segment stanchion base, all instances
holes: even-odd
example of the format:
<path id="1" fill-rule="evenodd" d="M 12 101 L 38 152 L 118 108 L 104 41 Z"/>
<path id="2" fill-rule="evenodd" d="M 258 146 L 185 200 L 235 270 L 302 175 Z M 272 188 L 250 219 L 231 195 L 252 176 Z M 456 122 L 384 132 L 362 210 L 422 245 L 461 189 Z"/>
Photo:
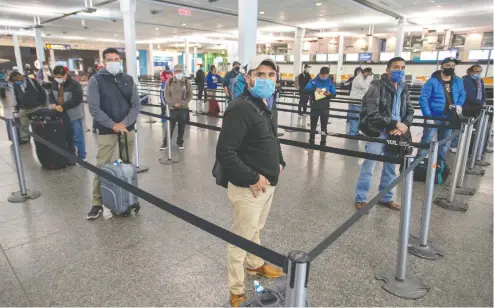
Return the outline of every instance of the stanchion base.
<path id="1" fill-rule="evenodd" d="M 147 120 L 149 121 L 145 121 L 145 123 L 150 124 L 156 123 L 158 121 L 154 120 Z"/>
<path id="2" fill-rule="evenodd" d="M 434 204 L 447 210 L 456 211 L 462 211 L 464 212 L 468 210 L 468 204 L 464 202 L 456 201 L 449 202 L 446 198 L 437 198 L 434 202 Z"/>
<path id="3" fill-rule="evenodd" d="M 457 188 L 455 192 L 458 194 L 465 195 L 474 195 L 476 193 L 476 189 L 474 188 Z"/>
<path id="4" fill-rule="evenodd" d="M 14 203 L 20 203 L 24 202 L 29 199 L 35 199 L 41 196 L 41 192 L 37 191 L 32 191 L 27 189 L 25 195 L 22 195 L 20 191 L 11 193 L 11 194 L 8 199 L 9 202 Z"/>
<path id="5" fill-rule="evenodd" d="M 141 165 L 138 167 L 136 167 L 136 169 L 137 173 L 141 173 L 146 172 L 149 170 L 149 167 Z"/>
<path id="6" fill-rule="evenodd" d="M 179 161 L 171 159 L 165 158 L 160 158 L 159 160 L 160 164 L 169 165 L 176 164 L 174 163 L 179 163 Z"/>
<path id="7" fill-rule="evenodd" d="M 467 169 L 466 172 L 466 174 L 475 175 L 484 176 L 485 174 L 485 170 L 481 169 Z"/>
<path id="8" fill-rule="evenodd" d="M 381 287 L 389 293 L 402 298 L 411 299 L 417 299 L 421 298 L 427 294 L 430 289 L 430 287 L 426 285 L 416 277 L 412 275 L 408 274 L 406 280 L 400 281 L 395 278 L 396 270 L 394 268 L 379 270 L 374 277 L 378 280 L 382 280 L 386 283 Z"/>
<path id="9" fill-rule="evenodd" d="M 491 164 L 483 160 L 477 160 L 475 164 L 478 166 L 482 166 L 486 167 L 484 166 L 488 166 Z"/>
<path id="10" fill-rule="evenodd" d="M 427 246 L 421 246 L 419 238 L 412 235 L 409 239 L 408 252 L 413 255 L 418 257 L 430 260 L 437 260 L 444 257 L 444 253 L 441 249 L 434 247 L 430 241 L 427 242 Z"/>

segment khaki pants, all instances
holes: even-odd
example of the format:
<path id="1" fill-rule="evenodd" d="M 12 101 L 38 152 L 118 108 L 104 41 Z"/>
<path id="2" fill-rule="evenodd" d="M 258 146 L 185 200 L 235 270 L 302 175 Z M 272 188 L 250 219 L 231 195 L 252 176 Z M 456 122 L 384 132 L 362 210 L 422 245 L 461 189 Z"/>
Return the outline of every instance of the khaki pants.
<path id="1" fill-rule="evenodd" d="M 41 107 L 35 107 L 37 108 L 24 109 L 20 109 L 19 112 L 19 119 L 21 128 L 20 131 L 20 141 L 25 142 L 29 142 L 30 137 L 29 136 L 26 132 L 30 130 L 29 127 L 31 122 L 28 116 L 28 114 L 40 108 Z"/>
<path id="2" fill-rule="evenodd" d="M 111 162 L 117 145 L 118 136 L 114 134 L 110 134 L 106 135 L 98 135 L 98 144 L 97 161 L 96 166 L 101 167 L 105 164 Z M 92 206 L 102 206 L 101 194 L 100 187 L 100 181 L 99 176 L 95 175 L 93 182 L 93 197 Z M 129 132 L 127 139 L 128 139 L 129 155 L 132 159 L 133 156 L 134 144 L 134 132 Z M 122 151 L 122 159 L 125 161 L 129 160 L 126 155 L 125 146 L 125 140 L 123 136 L 120 139 L 120 144 Z"/>
<path id="3" fill-rule="evenodd" d="M 249 188 L 242 188 L 229 183 L 228 186 L 228 197 L 233 204 L 234 216 L 231 231 L 236 234 L 254 242 L 260 245 L 260 231 L 264 226 L 269 213 L 275 188 L 274 186 L 269 186 L 266 192 L 262 193 L 256 198 L 254 198 Z M 254 255 L 248 253 L 244 250 L 228 243 L 227 253 L 229 286 L 231 293 L 239 295 L 244 293 L 244 278 L 245 274 L 244 269 L 244 261 L 247 268 L 255 269 L 263 265 L 265 261 Z"/>

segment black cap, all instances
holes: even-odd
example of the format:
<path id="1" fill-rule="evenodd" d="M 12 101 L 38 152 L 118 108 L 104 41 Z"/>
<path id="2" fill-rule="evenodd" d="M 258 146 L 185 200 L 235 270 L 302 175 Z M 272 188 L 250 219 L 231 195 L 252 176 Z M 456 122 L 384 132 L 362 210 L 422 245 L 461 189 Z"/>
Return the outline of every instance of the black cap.
<path id="1" fill-rule="evenodd" d="M 320 70 L 320 74 L 325 75 L 325 74 L 329 74 L 330 72 L 329 67 L 322 67 Z"/>
<path id="2" fill-rule="evenodd" d="M 366 67 L 368 68 L 363 69 L 363 72 L 372 73 L 372 68 L 370 67 Z"/>
<path id="3" fill-rule="evenodd" d="M 240 65 L 240 62 L 236 61 L 234 61 L 232 65 L 236 65 L 236 64 Z"/>
<path id="4" fill-rule="evenodd" d="M 441 61 L 441 65 L 442 65 L 449 62 L 455 62 L 455 64 L 458 64 L 459 62 L 456 58 L 452 57 L 448 57 L 446 58 Z"/>
<path id="5" fill-rule="evenodd" d="M 305 64 L 304 67 L 304 69 L 309 68 L 311 68 L 311 65 L 307 64 Z"/>

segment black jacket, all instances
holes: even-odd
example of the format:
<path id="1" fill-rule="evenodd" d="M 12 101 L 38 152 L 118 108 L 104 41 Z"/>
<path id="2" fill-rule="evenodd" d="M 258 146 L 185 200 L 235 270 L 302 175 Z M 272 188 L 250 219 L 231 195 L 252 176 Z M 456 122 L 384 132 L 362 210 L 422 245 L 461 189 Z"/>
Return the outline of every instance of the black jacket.
<path id="1" fill-rule="evenodd" d="M 482 107 L 486 101 L 486 92 L 484 82 L 482 79 L 480 79 L 482 95 L 480 101 L 477 97 L 478 89 L 477 84 L 477 80 L 473 79 L 470 75 L 465 75 L 463 78 L 463 83 L 466 94 L 466 98 L 465 102 L 463 106 L 463 115 L 469 117 L 475 117 L 479 114 Z"/>
<path id="2" fill-rule="evenodd" d="M 16 101 L 15 111 L 19 111 L 19 109 L 29 109 L 38 107 L 46 105 L 46 93 L 45 91 L 38 82 L 28 77 L 25 77 L 25 90 L 23 90 L 21 86 L 15 83 L 13 84 L 13 88 Z"/>
<path id="3" fill-rule="evenodd" d="M 299 75 L 298 79 L 299 87 L 299 93 L 307 95 L 308 94 L 304 92 L 304 90 L 306 86 L 310 81 L 312 78 L 310 74 L 308 73 L 303 72 Z"/>
<path id="4" fill-rule="evenodd" d="M 362 99 L 362 106 L 360 116 L 360 130 L 369 136 L 378 137 L 382 129 L 388 129 L 390 130 L 396 128 L 397 121 L 392 120 L 392 108 L 394 101 L 395 90 L 394 86 L 388 78 L 388 74 L 383 74 L 380 80 L 373 81 L 370 87 Z M 413 121 L 414 109 L 409 96 L 408 85 L 405 83 L 401 96 L 401 122 L 409 127 Z"/>
<path id="5" fill-rule="evenodd" d="M 283 158 L 279 141 L 273 126 L 271 112 L 261 99 L 255 98 L 249 93 L 245 93 L 230 102 L 224 116 L 222 129 L 219 136 L 216 151 L 216 159 L 221 164 L 224 173 L 229 182 L 237 186 L 244 187 L 258 183 L 260 173 L 274 186 L 277 184 L 280 172 L 280 165 L 284 166 L 286 165 Z M 255 107 L 250 104 L 248 100 L 255 104 L 262 113 L 258 112 Z"/>
<path id="6" fill-rule="evenodd" d="M 198 84 L 204 85 L 205 83 L 205 74 L 203 70 L 201 69 L 196 72 L 195 81 L 195 83 Z"/>
<path id="7" fill-rule="evenodd" d="M 82 101 L 83 103 L 83 91 L 82 87 L 79 82 L 75 80 L 70 77 L 63 83 L 63 96 L 64 100 L 63 105 L 64 112 L 68 114 L 71 120 L 76 120 L 82 118 L 84 115 Z M 60 86 L 58 82 L 54 81 L 51 85 L 51 89 L 49 97 L 51 102 L 49 103 L 59 105 L 58 98 Z"/>

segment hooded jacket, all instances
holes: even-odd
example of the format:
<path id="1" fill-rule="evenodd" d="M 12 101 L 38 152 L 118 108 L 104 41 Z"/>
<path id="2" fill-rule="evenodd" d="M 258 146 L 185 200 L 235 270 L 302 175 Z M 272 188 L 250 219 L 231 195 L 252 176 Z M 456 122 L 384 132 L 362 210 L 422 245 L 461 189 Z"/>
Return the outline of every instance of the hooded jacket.
<path id="1" fill-rule="evenodd" d="M 350 93 L 350 98 L 357 99 L 362 99 L 365 94 L 369 88 L 371 83 L 373 79 L 371 75 L 366 78 L 361 74 L 360 74 L 353 79 L 351 90 Z"/>
<path id="2" fill-rule="evenodd" d="M 134 125 L 141 109 L 141 105 L 136 86 L 133 81 L 132 77 L 122 72 L 116 75 L 109 73 L 106 69 L 102 69 L 89 80 L 87 92 L 87 98 L 90 112 L 94 120 L 94 126 L 98 129 L 100 134 L 113 134 L 112 127 L 118 123 L 123 123 L 129 131 L 134 129 Z"/>
<path id="3" fill-rule="evenodd" d="M 444 83 L 441 78 L 441 72 L 440 70 L 433 73 L 430 79 L 426 82 L 422 88 L 419 100 L 419 104 L 422 111 L 423 116 L 430 117 L 446 117 L 445 113 L 445 109 L 447 102 L 446 96 L 444 88 Z M 452 100 L 454 105 L 463 107 L 465 101 L 466 95 L 462 79 L 452 74 L 452 85 L 451 83 L 452 91 Z"/>
<path id="4" fill-rule="evenodd" d="M 364 96 L 362 100 L 362 106 L 360 116 L 360 130 L 368 136 L 375 137 L 379 137 L 382 130 L 385 129 L 390 130 L 396 128 L 397 121 L 392 119 L 392 110 L 396 91 L 394 86 L 389 79 L 387 74 L 383 74 L 380 80 L 374 80 Z M 407 84 L 404 84 L 404 87 L 401 93 L 401 105 L 400 114 L 402 123 L 409 127 L 413 121 L 414 109 L 410 98 Z"/>
<path id="5" fill-rule="evenodd" d="M 81 118 L 84 116 L 82 103 L 83 99 L 83 91 L 80 83 L 73 79 L 69 77 L 63 84 L 63 97 L 64 101 L 62 105 L 63 108 L 71 120 L 76 120 Z M 58 105 L 58 98 L 60 86 L 58 82 L 54 81 L 51 85 L 51 93 L 50 98 L 51 104 Z"/>
<path id="6" fill-rule="evenodd" d="M 336 97 L 336 89 L 335 85 L 332 80 L 328 77 L 327 79 L 322 80 L 318 74 L 314 79 L 310 80 L 305 87 L 304 91 L 306 94 L 310 94 L 314 93 L 316 89 L 326 89 L 331 95 L 322 99 L 311 101 L 311 112 L 318 110 L 329 110 L 330 97 Z"/>

